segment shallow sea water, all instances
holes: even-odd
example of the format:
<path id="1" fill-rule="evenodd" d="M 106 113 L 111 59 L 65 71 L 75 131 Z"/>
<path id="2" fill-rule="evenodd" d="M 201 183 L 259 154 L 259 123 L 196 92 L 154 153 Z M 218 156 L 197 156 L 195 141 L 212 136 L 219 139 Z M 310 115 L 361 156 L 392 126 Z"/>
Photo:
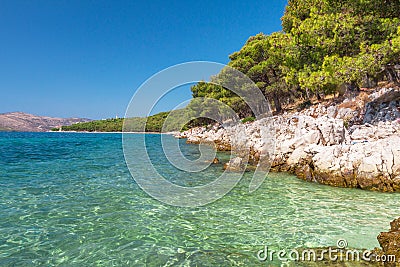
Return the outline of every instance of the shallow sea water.
<path id="1" fill-rule="evenodd" d="M 140 189 L 132 178 L 124 161 L 120 134 L 48 133 L 0 133 L 0 266 L 279 266 L 279 262 L 259 262 L 255 254 L 266 245 L 272 250 L 335 246 L 338 239 L 346 239 L 350 247 L 359 249 L 379 247 L 376 237 L 381 231 L 388 231 L 390 221 L 399 217 L 400 194 L 388 194 L 351 189 L 329 187 L 302 181 L 291 175 L 282 173 L 270 173 L 259 189 L 252 193 L 247 192 L 252 173 L 246 173 L 240 183 L 226 196 L 211 204 L 195 208 L 184 208 L 169 206 L 150 197 Z M 154 166 L 176 183 L 191 186 L 210 182 L 222 173 L 222 165 L 215 165 L 200 173 L 188 174 L 169 165 L 162 153 L 159 135 L 148 135 L 147 139 Z M 196 145 L 187 145 L 181 140 L 182 151 L 189 158 L 196 158 L 198 150 Z"/>

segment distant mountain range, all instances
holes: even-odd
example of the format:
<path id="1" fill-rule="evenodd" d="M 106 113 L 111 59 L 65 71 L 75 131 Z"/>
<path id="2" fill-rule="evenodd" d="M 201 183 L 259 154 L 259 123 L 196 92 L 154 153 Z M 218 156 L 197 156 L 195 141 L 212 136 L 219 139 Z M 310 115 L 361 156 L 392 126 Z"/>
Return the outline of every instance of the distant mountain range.
<path id="1" fill-rule="evenodd" d="M 43 116 L 39 116 L 25 113 L 21 112 L 12 112 L 0 114 L 0 131 L 16 131 L 39 132 L 43 132 L 51 130 L 52 128 L 56 128 L 62 126 L 71 125 L 80 122 L 87 122 L 92 120 L 84 118 L 59 118 Z"/>

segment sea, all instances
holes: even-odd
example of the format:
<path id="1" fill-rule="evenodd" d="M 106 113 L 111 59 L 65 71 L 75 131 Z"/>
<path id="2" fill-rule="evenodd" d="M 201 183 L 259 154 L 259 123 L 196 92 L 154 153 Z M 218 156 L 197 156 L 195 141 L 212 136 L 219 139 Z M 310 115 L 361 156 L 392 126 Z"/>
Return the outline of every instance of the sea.
<path id="1" fill-rule="evenodd" d="M 238 184 L 227 194 L 215 202 L 200 207 L 187 207 L 171 206 L 151 197 L 135 181 L 126 164 L 123 150 L 121 133 L 35 133 L 1 132 L 0 140 L 0 266 L 281 266 L 283 259 L 260 259 L 260 252 L 266 249 L 275 251 L 336 246 L 338 241 L 345 242 L 347 247 L 361 250 L 379 247 L 377 236 L 380 232 L 389 230 L 389 223 L 399 216 L 400 199 L 398 194 L 373 192 L 346 188 L 336 188 L 303 181 L 288 173 L 269 173 L 259 189 L 251 193 L 248 189 L 253 172 L 246 172 Z M 161 148 L 161 134 L 146 134 L 146 145 L 151 149 L 151 163 L 172 182 L 186 186 L 202 185 L 211 182 L 223 172 L 221 164 L 211 165 L 203 171 L 193 173 L 180 170 L 169 164 Z M 189 158 L 199 157 L 199 147 L 179 140 L 182 153 Z M 136 165 L 133 175 L 139 175 L 146 172 Z M 219 151 L 217 157 L 223 160 L 230 156 Z M 140 135 L 131 134 L 130 138 L 134 145 Z"/>

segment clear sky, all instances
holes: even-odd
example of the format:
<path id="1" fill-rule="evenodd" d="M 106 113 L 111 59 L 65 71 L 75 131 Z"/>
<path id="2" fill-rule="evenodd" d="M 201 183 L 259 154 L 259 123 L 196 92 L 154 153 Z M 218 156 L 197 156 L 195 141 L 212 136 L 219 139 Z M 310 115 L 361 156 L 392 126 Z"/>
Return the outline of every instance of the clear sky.
<path id="1" fill-rule="evenodd" d="M 240 49 L 249 36 L 262 32 L 267 34 L 281 29 L 281 19 L 287 0 L 237 1 L 89 1 L 80 0 L 74 1 L 53 0 L 45 1 L 29 1 L 11 0 L 0 2 L 0 113 L 15 111 L 21 111 L 34 114 L 61 117 L 83 117 L 98 119 L 118 116 L 122 117 L 134 92 L 144 81 L 157 72 L 176 64 L 196 60 L 225 63 L 229 61 L 228 55 Z M 190 97 L 190 90 L 186 87 L 181 87 L 173 97 L 168 98 L 159 106 L 157 111 L 168 110 L 174 107 L 177 103 Z"/>

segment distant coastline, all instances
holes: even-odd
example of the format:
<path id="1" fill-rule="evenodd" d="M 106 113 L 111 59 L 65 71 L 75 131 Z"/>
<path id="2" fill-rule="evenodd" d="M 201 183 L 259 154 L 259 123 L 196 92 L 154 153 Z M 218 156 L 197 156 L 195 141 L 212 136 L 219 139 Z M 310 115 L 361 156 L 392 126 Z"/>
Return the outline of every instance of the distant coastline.
<path id="1" fill-rule="evenodd" d="M 179 133 L 177 132 L 129 132 L 117 131 L 110 132 L 102 131 L 47 131 L 47 133 L 81 133 L 100 134 L 158 134 L 175 135 Z"/>

